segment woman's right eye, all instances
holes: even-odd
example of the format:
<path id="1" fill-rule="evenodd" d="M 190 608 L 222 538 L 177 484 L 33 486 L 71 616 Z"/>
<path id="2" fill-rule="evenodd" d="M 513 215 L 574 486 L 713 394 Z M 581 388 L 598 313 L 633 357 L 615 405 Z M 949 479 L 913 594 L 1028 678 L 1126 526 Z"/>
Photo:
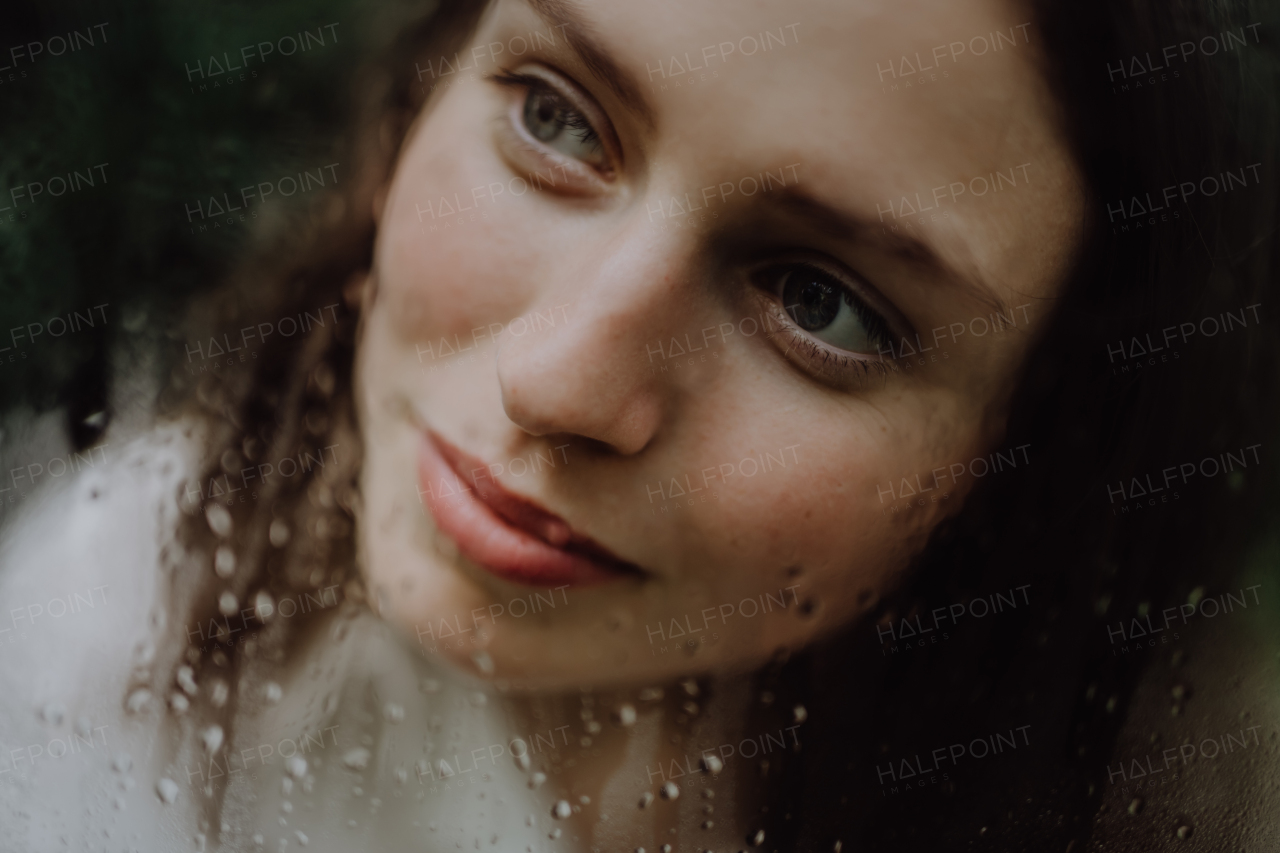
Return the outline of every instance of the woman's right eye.
<path id="1" fill-rule="evenodd" d="M 612 164 L 599 130 L 590 116 L 590 108 L 577 103 L 571 93 L 571 86 L 566 83 L 563 88 L 540 73 L 520 72 L 503 72 L 493 76 L 493 80 L 501 85 L 524 90 L 524 100 L 513 120 L 518 120 L 526 134 L 543 147 L 606 175 L 612 171 Z"/>
<path id="2" fill-rule="evenodd" d="M 561 95 L 539 81 L 537 85 L 529 85 L 522 113 L 525 129 L 536 139 L 560 153 L 601 169 L 607 165 L 605 153 L 599 135 L 587 118 Z"/>

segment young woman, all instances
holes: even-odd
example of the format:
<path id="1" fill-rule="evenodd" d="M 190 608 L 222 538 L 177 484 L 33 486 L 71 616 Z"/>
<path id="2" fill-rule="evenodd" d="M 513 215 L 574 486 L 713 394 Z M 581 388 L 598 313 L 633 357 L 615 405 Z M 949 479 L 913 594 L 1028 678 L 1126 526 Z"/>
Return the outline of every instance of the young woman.
<path id="1" fill-rule="evenodd" d="M 1171 792 L 1204 787 L 1185 769 L 1178 785 L 1118 802 L 1113 765 L 1182 746 L 1183 730 L 1121 731 L 1142 716 L 1142 668 L 1194 645 L 1138 651 L 1131 623 L 1194 635 L 1201 602 L 1228 594 L 1266 480 L 1276 350 L 1265 316 L 1274 275 L 1274 105 L 1257 80 L 1275 71 L 1262 20 L 1243 5 L 1186 10 L 1002 2 L 696 4 L 504 0 L 445 4 L 404 38 L 362 90 L 366 107 L 351 154 L 360 164 L 313 243 L 276 252 L 193 311 L 187 344 L 242 353 L 215 371 L 174 370 L 161 425 L 134 441 L 107 478 L 87 477 L 55 499 L 72 511 L 65 543 L 32 520 L 13 533 L 8 560 L 118 590 L 119 609 L 55 637 L 39 662 L 8 662 L 15 745 L 101 724 L 113 761 L 12 763 L 20 850 L 103 837 L 128 849 L 186 837 L 200 849 L 722 850 L 923 849 L 973 843 L 1000 849 L 1112 839 L 1146 848 L 1235 829 L 1189 812 Z M 1243 725 L 1226 697 L 1200 696 L 1180 675 L 1172 706 Z M 1256 678 L 1242 642 L 1202 629 L 1197 641 Z M 1244 690 L 1258 753 L 1275 725 L 1262 698 Z M 90 805 L 61 827 L 69 779 Z M 8 600 L 35 582 L 19 569 L 6 575 Z"/>

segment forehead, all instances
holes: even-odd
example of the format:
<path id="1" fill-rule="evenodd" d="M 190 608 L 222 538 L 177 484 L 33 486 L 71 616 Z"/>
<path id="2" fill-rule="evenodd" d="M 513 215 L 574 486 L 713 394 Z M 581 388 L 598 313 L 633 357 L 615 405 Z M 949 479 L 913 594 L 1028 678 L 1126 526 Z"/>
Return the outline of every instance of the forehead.
<path id="1" fill-rule="evenodd" d="M 689 181 L 707 177 L 729 180 L 795 164 L 800 180 L 824 202 L 880 229 L 920 240 L 953 267 L 983 279 L 1000 294 L 1049 288 L 1042 271 L 1060 265 L 1045 237 L 1074 233 L 1080 218 L 1080 185 L 1058 124 L 1056 103 L 1043 78 L 1039 36 L 1028 9 L 1007 0 L 680 0 L 590 0 L 501 0 L 486 29 L 492 33 L 539 29 L 553 34 L 556 14 L 573 17 L 634 85 L 654 114 L 653 132 L 645 154 L 662 167 L 688 172 Z"/>

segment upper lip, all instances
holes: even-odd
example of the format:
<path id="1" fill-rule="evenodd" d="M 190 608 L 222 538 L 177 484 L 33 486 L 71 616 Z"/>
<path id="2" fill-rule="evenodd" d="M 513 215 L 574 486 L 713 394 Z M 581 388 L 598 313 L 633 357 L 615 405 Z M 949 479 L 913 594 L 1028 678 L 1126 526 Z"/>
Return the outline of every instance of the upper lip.
<path id="1" fill-rule="evenodd" d="M 450 468 L 484 505 L 509 525 L 531 535 L 555 548 L 585 558 L 607 570 L 632 574 L 643 574 L 641 567 L 622 559 L 594 540 L 576 530 L 562 518 L 529 499 L 509 491 L 486 473 L 491 470 L 486 463 L 458 448 L 429 428 L 426 432 L 428 440 L 432 441 Z"/>

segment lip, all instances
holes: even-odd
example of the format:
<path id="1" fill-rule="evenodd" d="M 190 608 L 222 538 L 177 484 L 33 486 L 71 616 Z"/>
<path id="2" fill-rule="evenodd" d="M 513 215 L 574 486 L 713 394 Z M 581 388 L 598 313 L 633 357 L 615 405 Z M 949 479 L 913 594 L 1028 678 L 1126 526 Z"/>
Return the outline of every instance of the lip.
<path id="1" fill-rule="evenodd" d="M 430 430 L 425 430 L 420 444 L 418 471 L 420 493 L 440 531 L 451 538 L 466 558 L 502 579 L 533 586 L 579 586 L 641 576 L 642 571 L 570 527 L 567 522 L 529 500 L 509 492 L 488 476 L 489 466 L 463 452 Z"/>

